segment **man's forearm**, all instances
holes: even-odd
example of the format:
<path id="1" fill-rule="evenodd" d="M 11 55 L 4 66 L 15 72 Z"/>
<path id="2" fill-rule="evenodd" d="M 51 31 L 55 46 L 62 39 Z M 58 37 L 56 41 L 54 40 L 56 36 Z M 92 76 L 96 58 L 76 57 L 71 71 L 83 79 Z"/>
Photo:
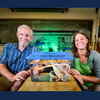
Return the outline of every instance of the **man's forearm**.
<path id="1" fill-rule="evenodd" d="M 9 80 L 12 81 L 11 79 L 14 75 L 10 72 L 9 71 L 4 64 L 0 64 L 0 74 L 5 77 Z"/>

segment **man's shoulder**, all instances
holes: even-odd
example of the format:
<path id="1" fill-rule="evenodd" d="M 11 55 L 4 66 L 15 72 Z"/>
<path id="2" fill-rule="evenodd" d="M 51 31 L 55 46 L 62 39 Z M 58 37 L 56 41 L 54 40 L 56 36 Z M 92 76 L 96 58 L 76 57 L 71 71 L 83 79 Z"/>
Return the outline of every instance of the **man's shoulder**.
<path id="1" fill-rule="evenodd" d="M 8 47 L 15 46 L 18 44 L 14 43 L 8 43 L 4 45 L 6 46 L 4 47 Z"/>
<path id="2" fill-rule="evenodd" d="M 37 46 L 35 45 L 30 45 L 30 44 L 28 45 L 32 48 L 37 48 Z"/>
<path id="3" fill-rule="evenodd" d="M 16 45 L 18 43 L 8 43 L 5 45 Z"/>
<path id="4" fill-rule="evenodd" d="M 39 51 L 39 48 L 35 45 L 30 45 L 30 48 L 32 48 L 32 51 Z"/>

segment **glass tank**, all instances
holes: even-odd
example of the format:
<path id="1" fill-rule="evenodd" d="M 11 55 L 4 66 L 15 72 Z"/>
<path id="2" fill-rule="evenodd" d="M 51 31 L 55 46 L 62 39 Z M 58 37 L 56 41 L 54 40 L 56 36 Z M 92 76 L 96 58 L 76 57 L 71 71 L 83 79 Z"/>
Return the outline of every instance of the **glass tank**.
<path id="1" fill-rule="evenodd" d="M 48 82 L 55 81 L 68 81 L 69 79 L 69 75 L 68 71 L 69 71 L 71 65 L 70 65 L 73 58 L 74 57 L 70 56 L 72 55 L 66 52 L 44 52 L 38 51 L 40 52 L 34 52 L 27 57 L 27 61 L 28 60 L 30 64 L 31 80 L 34 81 L 38 82 L 39 81 L 50 81 Z"/>

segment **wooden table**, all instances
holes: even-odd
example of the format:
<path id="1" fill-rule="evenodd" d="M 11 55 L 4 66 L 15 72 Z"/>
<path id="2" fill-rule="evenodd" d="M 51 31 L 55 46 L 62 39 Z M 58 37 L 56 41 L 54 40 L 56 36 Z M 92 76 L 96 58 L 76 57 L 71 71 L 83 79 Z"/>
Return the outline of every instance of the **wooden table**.
<path id="1" fill-rule="evenodd" d="M 70 75 L 70 78 L 68 82 L 33 82 L 31 81 L 31 77 L 28 77 L 26 80 L 19 89 L 18 91 L 81 91 L 81 90 L 73 77 Z"/>

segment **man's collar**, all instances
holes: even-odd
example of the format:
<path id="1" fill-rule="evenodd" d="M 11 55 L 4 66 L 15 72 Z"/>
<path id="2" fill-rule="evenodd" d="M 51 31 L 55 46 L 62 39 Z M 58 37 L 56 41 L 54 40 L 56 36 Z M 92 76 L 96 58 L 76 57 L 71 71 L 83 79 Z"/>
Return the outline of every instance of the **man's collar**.
<path id="1" fill-rule="evenodd" d="M 24 49 L 30 49 L 31 45 L 29 43 L 28 46 Z"/>
<path id="2" fill-rule="evenodd" d="M 29 50 L 31 45 L 29 44 L 28 44 L 25 49 L 28 49 Z M 18 43 L 16 43 L 15 46 L 15 48 L 19 50 L 18 47 Z"/>

